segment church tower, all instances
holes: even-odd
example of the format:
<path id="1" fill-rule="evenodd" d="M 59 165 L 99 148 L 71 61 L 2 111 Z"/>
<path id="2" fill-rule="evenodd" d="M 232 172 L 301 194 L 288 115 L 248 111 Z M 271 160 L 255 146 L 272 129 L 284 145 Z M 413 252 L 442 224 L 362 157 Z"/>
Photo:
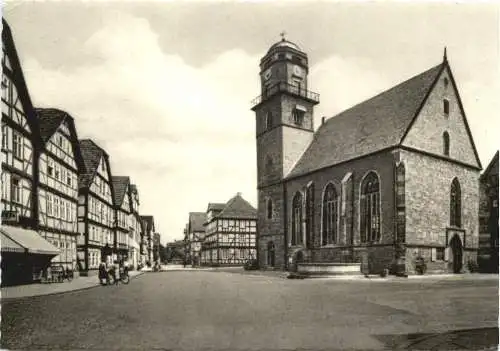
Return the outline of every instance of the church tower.
<path id="1" fill-rule="evenodd" d="M 285 188 L 282 181 L 291 170 L 312 140 L 314 131 L 313 118 L 313 107 L 319 103 L 319 95 L 308 90 L 308 74 L 309 70 L 307 54 L 300 49 L 297 45 L 285 39 L 282 32 L 282 40 L 272 45 L 260 62 L 261 95 L 252 101 L 252 109 L 256 115 L 258 205 L 258 220 L 257 225 L 259 238 L 258 243 L 259 262 L 262 267 L 284 268 L 286 261 L 286 214 Z"/>

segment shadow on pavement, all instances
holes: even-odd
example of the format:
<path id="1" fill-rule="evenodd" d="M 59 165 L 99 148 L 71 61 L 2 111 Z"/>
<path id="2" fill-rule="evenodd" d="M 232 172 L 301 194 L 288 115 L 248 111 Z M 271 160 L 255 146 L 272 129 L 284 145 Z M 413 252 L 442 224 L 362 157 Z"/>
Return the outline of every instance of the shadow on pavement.
<path id="1" fill-rule="evenodd" d="M 388 349 L 399 350 L 490 350 L 488 349 L 497 350 L 499 333 L 498 327 L 494 328 L 483 328 L 449 331 L 441 333 L 421 333 L 402 335 L 371 335 L 375 338 L 382 342 Z"/>

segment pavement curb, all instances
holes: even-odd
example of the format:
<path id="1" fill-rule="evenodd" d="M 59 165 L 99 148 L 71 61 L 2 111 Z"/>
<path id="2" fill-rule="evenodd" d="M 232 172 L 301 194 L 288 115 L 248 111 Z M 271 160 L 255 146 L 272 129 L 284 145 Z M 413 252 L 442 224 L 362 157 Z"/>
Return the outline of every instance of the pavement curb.
<path id="1" fill-rule="evenodd" d="M 16 297 L 12 297 L 6 298 L 0 297 L 0 303 L 21 301 L 28 299 L 41 297 L 58 295 L 75 292 L 87 290 L 102 286 L 100 283 L 96 283 L 95 285 L 87 286 L 79 288 L 63 291 L 54 292 L 45 294 L 32 295 L 26 296 Z M 146 272 L 141 272 L 131 277 L 130 276 L 130 280 L 134 279 L 139 276 L 145 273 Z"/>

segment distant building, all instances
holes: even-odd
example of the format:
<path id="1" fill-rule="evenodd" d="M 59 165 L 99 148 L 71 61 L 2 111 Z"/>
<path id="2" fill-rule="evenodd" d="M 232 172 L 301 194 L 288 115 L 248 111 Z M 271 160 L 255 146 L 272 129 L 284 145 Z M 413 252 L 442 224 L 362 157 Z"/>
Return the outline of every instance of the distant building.
<path id="1" fill-rule="evenodd" d="M 101 261 L 113 262 L 116 257 L 114 250 L 115 214 L 112 183 L 112 179 L 108 154 L 91 139 L 80 140 L 80 147 L 85 166 L 85 172 L 79 175 L 79 198 L 78 221 L 80 235 L 78 242 L 78 261 L 82 275 L 97 274 L 97 270 Z"/>
<path id="2" fill-rule="evenodd" d="M 138 187 L 134 184 L 129 184 L 127 191 L 131 202 L 131 212 L 129 216 L 129 225 L 130 230 L 129 235 L 131 239 L 131 243 L 129 246 L 129 258 L 131 265 L 136 269 L 140 264 L 144 265 L 146 260 L 145 255 L 143 256 L 142 238 L 144 234 L 144 228 L 142 220 L 139 214 L 139 207 L 140 205 Z"/>
<path id="3" fill-rule="evenodd" d="M 144 256 L 146 263 L 153 264 L 153 235 L 155 232 L 154 217 L 149 215 L 141 215 L 141 219 L 143 223 L 144 233 L 143 238 L 142 236 L 142 241 Z"/>
<path id="4" fill-rule="evenodd" d="M 79 235 L 77 211 L 78 203 L 78 174 L 84 172 L 84 165 L 78 142 L 77 134 L 73 118 L 66 112 L 56 109 L 42 109 L 35 109 L 39 121 L 43 147 L 40 152 L 38 165 L 39 173 L 38 199 L 39 215 L 39 233 L 60 250 L 60 254 L 52 259 L 52 265 L 61 265 L 65 268 L 77 271 L 77 239 Z"/>
<path id="5" fill-rule="evenodd" d="M 255 208 L 242 198 L 240 192 L 224 205 L 220 204 L 208 204 L 205 226 L 205 237 L 201 246 L 201 261 L 202 265 L 243 265 L 247 260 L 256 258 L 256 220 L 257 216 Z"/>
<path id="6" fill-rule="evenodd" d="M 187 250 L 189 253 L 190 260 L 192 265 L 196 266 L 200 265 L 201 261 L 201 246 L 205 235 L 205 231 L 204 224 L 206 220 L 206 212 L 190 212 L 189 215 L 189 220 L 187 226 L 187 238 L 186 240 Z"/>
<path id="7" fill-rule="evenodd" d="M 479 246 L 478 261 L 481 271 L 492 273 L 498 273 L 499 228 L 499 210 L 498 206 L 499 194 L 499 152 L 497 151 L 490 163 L 480 178 L 480 200 L 479 223 Z"/>
<path id="8" fill-rule="evenodd" d="M 153 252 L 152 254 L 153 258 L 153 262 L 158 262 L 156 261 L 160 260 L 160 251 L 161 237 L 159 233 L 154 233 L 153 236 Z"/>

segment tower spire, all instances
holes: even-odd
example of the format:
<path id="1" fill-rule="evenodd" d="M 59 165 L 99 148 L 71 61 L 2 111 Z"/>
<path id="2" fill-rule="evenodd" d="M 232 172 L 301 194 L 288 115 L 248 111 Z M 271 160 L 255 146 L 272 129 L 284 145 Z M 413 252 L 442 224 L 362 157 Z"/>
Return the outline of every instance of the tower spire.
<path id="1" fill-rule="evenodd" d="M 444 48 L 443 61 L 446 62 L 447 62 L 447 47 L 445 46 Z"/>

